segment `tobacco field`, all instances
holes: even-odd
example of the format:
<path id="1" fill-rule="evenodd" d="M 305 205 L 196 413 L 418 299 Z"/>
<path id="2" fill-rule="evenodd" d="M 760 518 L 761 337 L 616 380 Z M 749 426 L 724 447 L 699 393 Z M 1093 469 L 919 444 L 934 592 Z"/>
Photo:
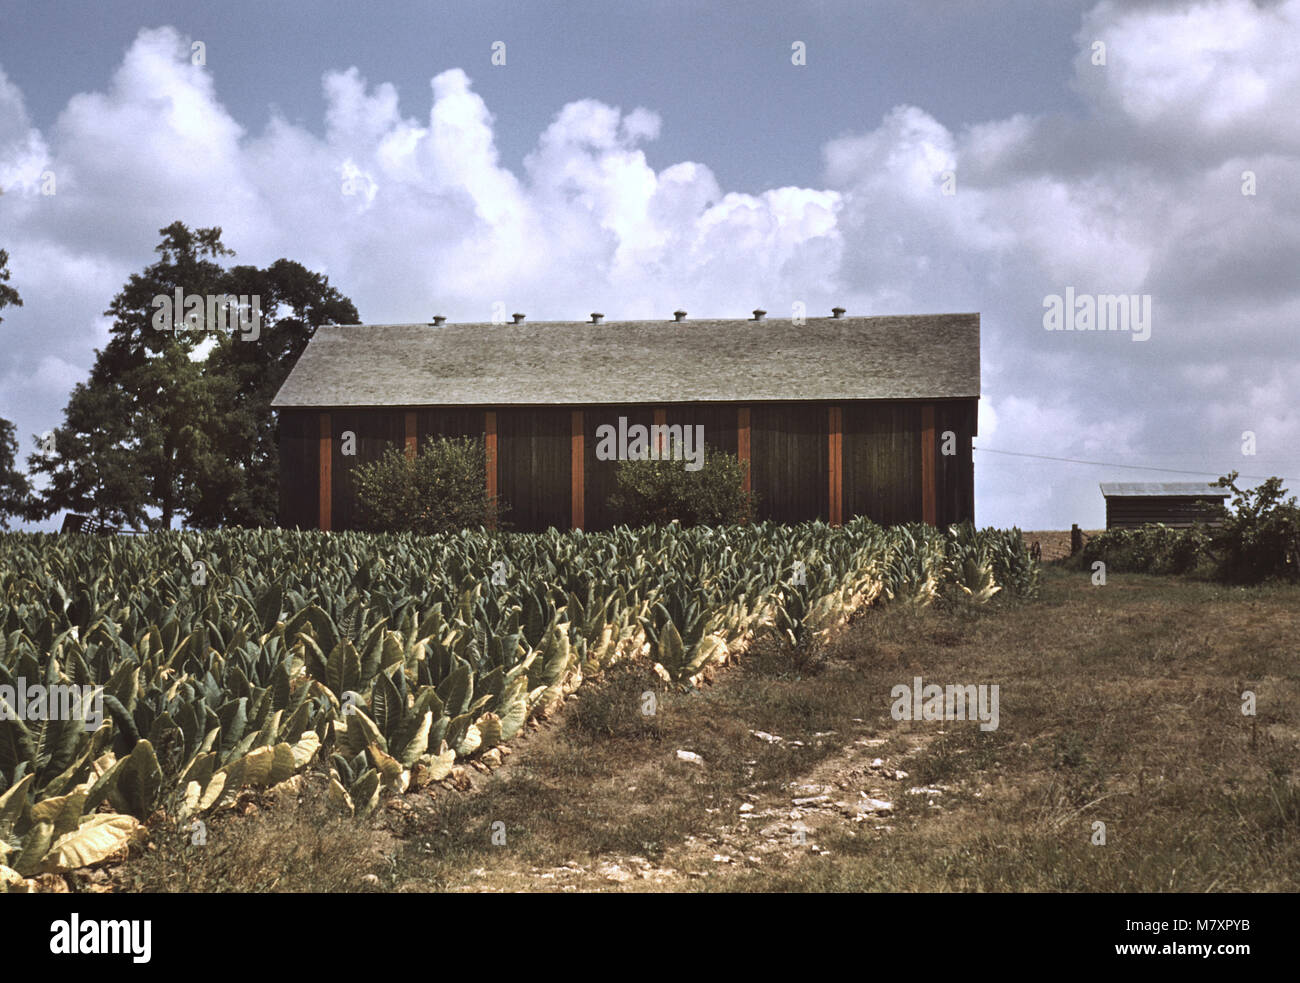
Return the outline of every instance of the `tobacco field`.
<path id="1" fill-rule="evenodd" d="M 94 865 L 145 836 L 145 824 L 161 817 L 183 824 L 231 802 L 240 788 L 269 788 L 310 767 L 328 771 L 333 799 L 345 810 L 364 817 L 384 794 L 400 794 L 446 778 L 456 763 L 511 740 L 533 715 L 618 659 L 646 659 L 665 680 L 691 686 L 709 666 L 729 660 L 761 631 L 803 646 L 871 604 L 983 604 L 996 595 L 1033 597 L 1039 572 L 1017 530 L 880 526 L 859 518 L 837 528 L 820 523 L 517 534 L 475 531 L 439 536 L 249 530 L 162 532 L 133 537 L 9 533 L 0 535 L 0 695 L 35 685 L 101 687 L 103 719 L 25 719 L 20 707 L 0 706 L 0 881 Z"/>

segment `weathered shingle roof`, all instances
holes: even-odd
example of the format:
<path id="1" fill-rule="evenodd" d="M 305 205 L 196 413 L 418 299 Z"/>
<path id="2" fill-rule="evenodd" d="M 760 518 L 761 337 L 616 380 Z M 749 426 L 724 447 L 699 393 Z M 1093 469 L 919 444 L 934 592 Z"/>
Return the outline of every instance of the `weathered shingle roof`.
<path id="1" fill-rule="evenodd" d="M 1230 490 L 1206 483 L 1140 482 L 1138 483 L 1101 483 L 1100 487 L 1104 497 L 1160 496 L 1165 497 L 1205 497 L 1226 498 L 1231 494 Z"/>
<path id="2" fill-rule="evenodd" d="M 978 313 L 884 317 L 811 318 L 797 327 L 789 319 L 591 322 L 473 323 L 325 326 L 318 329 L 274 400 L 274 407 L 592 404 L 972 397 L 980 395 Z"/>

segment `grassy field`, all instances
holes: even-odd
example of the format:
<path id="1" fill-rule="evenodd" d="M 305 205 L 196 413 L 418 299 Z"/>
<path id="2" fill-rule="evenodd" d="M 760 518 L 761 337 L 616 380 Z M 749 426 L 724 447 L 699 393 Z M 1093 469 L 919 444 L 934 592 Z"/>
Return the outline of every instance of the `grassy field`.
<path id="1" fill-rule="evenodd" d="M 321 775 L 303 775 L 286 790 L 242 794 L 235 808 L 211 817 L 203 846 L 176 829 L 155 827 L 151 844 L 111 870 L 75 875 L 90 890 L 225 891 L 1294 891 L 1300 888 L 1300 661 L 1300 590 L 1282 587 L 1239 589 L 1167 578 L 1115 574 L 1104 587 L 1093 587 L 1088 576 L 1048 567 L 1040 601 L 997 603 L 981 609 L 874 609 L 863 613 L 826 648 L 800 655 L 764 642 L 698 692 L 677 694 L 646 671 L 615 668 L 518 741 L 499 769 L 466 770 L 453 788 L 391 800 L 366 822 L 330 815 Z M 919 675 L 927 682 L 1000 685 L 1000 726 L 985 732 L 973 721 L 894 721 L 889 690 Z M 1244 691 L 1256 694 L 1256 716 L 1242 715 Z"/>

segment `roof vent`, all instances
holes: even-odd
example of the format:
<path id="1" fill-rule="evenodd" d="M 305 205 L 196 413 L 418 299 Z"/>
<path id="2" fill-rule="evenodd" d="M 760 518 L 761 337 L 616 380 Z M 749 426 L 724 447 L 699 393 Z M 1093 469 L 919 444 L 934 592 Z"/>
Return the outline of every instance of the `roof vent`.
<path id="1" fill-rule="evenodd" d="M 760 309 L 756 309 L 752 312 L 753 314 L 753 320 L 757 321 L 761 321 L 767 313 L 765 310 Z"/>
<path id="2" fill-rule="evenodd" d="M 432 326 L 441 326 L 446 320 L 446 316 L 442 315 L 434 315 L 433 317 Z"/>
<path id="3" fill-rule="evenodd" d="M 525 314 L 521 313 L 514 313 L 512 316 L 514 324 L 518 324 L 523 322 L 526 316 Z"/>
<path id="4" fill-rule="evenodd" d="M 680 310 L 673 311 L 675 320 L 679 322 L 684 321 L 687 315 L 687 311 L 678 309 Z"/>
<path id="5" fill-rule="evenodd" d="M 832 310 L 832 317 L 839 320 L 846 311 L 845 308 L 839 307 L 834 307 Z"/>
<path id="6" fill-rule="evenodd" d="M 590 313 L 591 323 L 596 324 L 600 323 L 601 319 L 604 317 L 603 313 L 597 312 Z"/>

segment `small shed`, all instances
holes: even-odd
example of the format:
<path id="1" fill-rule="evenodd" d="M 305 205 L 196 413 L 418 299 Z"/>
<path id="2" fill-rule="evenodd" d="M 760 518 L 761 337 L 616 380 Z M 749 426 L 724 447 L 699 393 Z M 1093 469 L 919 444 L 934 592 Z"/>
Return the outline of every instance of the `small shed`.
<path id="1" fill-rule="evenodd" d="M 1134 528 L 1147 524 L 1160 523 L 1170 527 L 1185 528 L 1197 522 L 1212 525 L 1219 524 L 1219 509 L 1230 494 L 1228 489 L 1205 483 L 1141 482 L 1137 483 L 1102 483 L 1100 487 L 1106 502 L 1106 528 Z"/>

